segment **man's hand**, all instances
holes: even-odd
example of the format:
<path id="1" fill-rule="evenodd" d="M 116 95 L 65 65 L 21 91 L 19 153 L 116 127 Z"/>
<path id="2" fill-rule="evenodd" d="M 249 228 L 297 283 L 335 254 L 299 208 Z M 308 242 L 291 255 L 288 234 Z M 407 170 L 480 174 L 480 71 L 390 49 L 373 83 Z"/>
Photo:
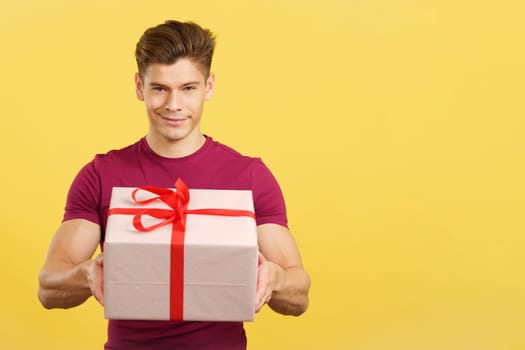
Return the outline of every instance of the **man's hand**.
<path id="1" fill-rule="evenodd" d="M 93 260 L 88 268 L 87 273 L 87 278 L 90 289 L 93 295 L 101 305 L 104 305 L 104 295 L 103 272 L 103 254 L 101 253 Z"/>

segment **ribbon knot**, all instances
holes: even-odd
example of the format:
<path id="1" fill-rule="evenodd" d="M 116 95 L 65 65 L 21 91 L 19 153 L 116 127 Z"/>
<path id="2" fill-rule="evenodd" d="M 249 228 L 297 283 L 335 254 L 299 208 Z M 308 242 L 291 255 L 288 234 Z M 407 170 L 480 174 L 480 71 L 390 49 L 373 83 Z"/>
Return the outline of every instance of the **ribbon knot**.
<path id="1" fill-rule="evenodd" d="M 185 227 L 185 222 L 189 200 L 189 191 L 186 185 L 180 178 L 175 183 L 176 192 L 167 188 L 150 186 L 146 186 L 135 189 L 132 193 L 132 197 L 135 202 L 140 205 L 148 204 L 158 200 L 168 205 L 172 209 L 146 208 L 137 210 L 133 219 L 133 225 L 138 231 L 145 232 L 152 231 L 159 227 L 173 223 L 179 225 L 183 230 Z M 150 216 L 157 219 L 162 219 L 162 221 L 145 227 L 142 222 L 143 216 Z M 137 199 L 137 193 L 142 190 L 158 195 L 145 199 Z"/>

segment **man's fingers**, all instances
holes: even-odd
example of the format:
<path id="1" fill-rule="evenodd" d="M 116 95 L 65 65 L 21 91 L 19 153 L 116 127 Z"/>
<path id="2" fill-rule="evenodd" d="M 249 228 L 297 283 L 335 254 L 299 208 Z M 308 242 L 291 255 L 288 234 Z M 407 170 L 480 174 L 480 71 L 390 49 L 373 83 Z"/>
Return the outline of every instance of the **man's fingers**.
<path id="1" fill-rule="evenodd" d="M 91 290 L 93 295 L 98 302 L 102 305 L 104 305 L 103 279 L 103 254 L 100 254 L 94 259 L 93 264 L 88 273 L 88 278 Z"/>
<path id="2" fill-rule="evenodd" d="M 260 252 L 259 255 L 259 261 L 257 281 L 256 302 L 256 312 L 258 312 L 266 303 L 270 301 L 272 292 L 271 281 L 269 273 L 268 262 Z"/>

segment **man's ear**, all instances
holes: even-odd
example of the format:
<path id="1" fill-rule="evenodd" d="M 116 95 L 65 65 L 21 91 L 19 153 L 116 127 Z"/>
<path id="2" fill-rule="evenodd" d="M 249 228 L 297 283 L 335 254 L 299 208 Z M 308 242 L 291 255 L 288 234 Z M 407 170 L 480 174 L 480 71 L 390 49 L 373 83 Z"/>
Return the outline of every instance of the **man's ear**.
<path id="1" fill-rule="evenodd" d="M 144 85 L 139 73 L 135 73 L 135 84 L 136 94 L 137 98 L 141 101 L 144 101 Z"/>
<path id="2" fill-rule="evenodd" d="M 211 71 L 206 82 L 206 87 L 205 100 L 210 100 L 213 96 L 214 92 L 215 80 L 215 76 Z"/>

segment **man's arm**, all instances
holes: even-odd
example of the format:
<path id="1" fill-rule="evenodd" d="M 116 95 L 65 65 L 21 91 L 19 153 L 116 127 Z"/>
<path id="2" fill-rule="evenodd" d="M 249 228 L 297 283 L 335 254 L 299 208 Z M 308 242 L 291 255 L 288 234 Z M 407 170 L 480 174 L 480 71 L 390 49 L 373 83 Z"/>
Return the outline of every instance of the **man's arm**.
<path id="1" fill-rule="evenodd" d="M 98 300 L 103 302 L 102 285 L 102 255 L 92 260 L 91 259 L 99 244 L 101 233 L 100 226 L 84 219 L 76 219 L 63 222 L 57 231 L 50 244 L 48 254 L 45 262 L 39 273 L 39 282 L 38 297 L 43 306 L 47 308 L 70 308 L 81 304 L 94 293 Z"/>
<path id="2" fill-rule="evenodd" d="M 257 226 L 258 238 L 258 243 L 260 251 L 258 281 L 256 301 L 256 311 L 259 311 L 266 302 L 276 312 L 287 315 L 293 315 L 297 316 L 305 312 L 308 306 L 308 293 L 310 286 L 310 279 L 303 267 L 299 251 L 295 241 L 289 231 L 286 227 L 274 224 L 265 224 Z"/>

